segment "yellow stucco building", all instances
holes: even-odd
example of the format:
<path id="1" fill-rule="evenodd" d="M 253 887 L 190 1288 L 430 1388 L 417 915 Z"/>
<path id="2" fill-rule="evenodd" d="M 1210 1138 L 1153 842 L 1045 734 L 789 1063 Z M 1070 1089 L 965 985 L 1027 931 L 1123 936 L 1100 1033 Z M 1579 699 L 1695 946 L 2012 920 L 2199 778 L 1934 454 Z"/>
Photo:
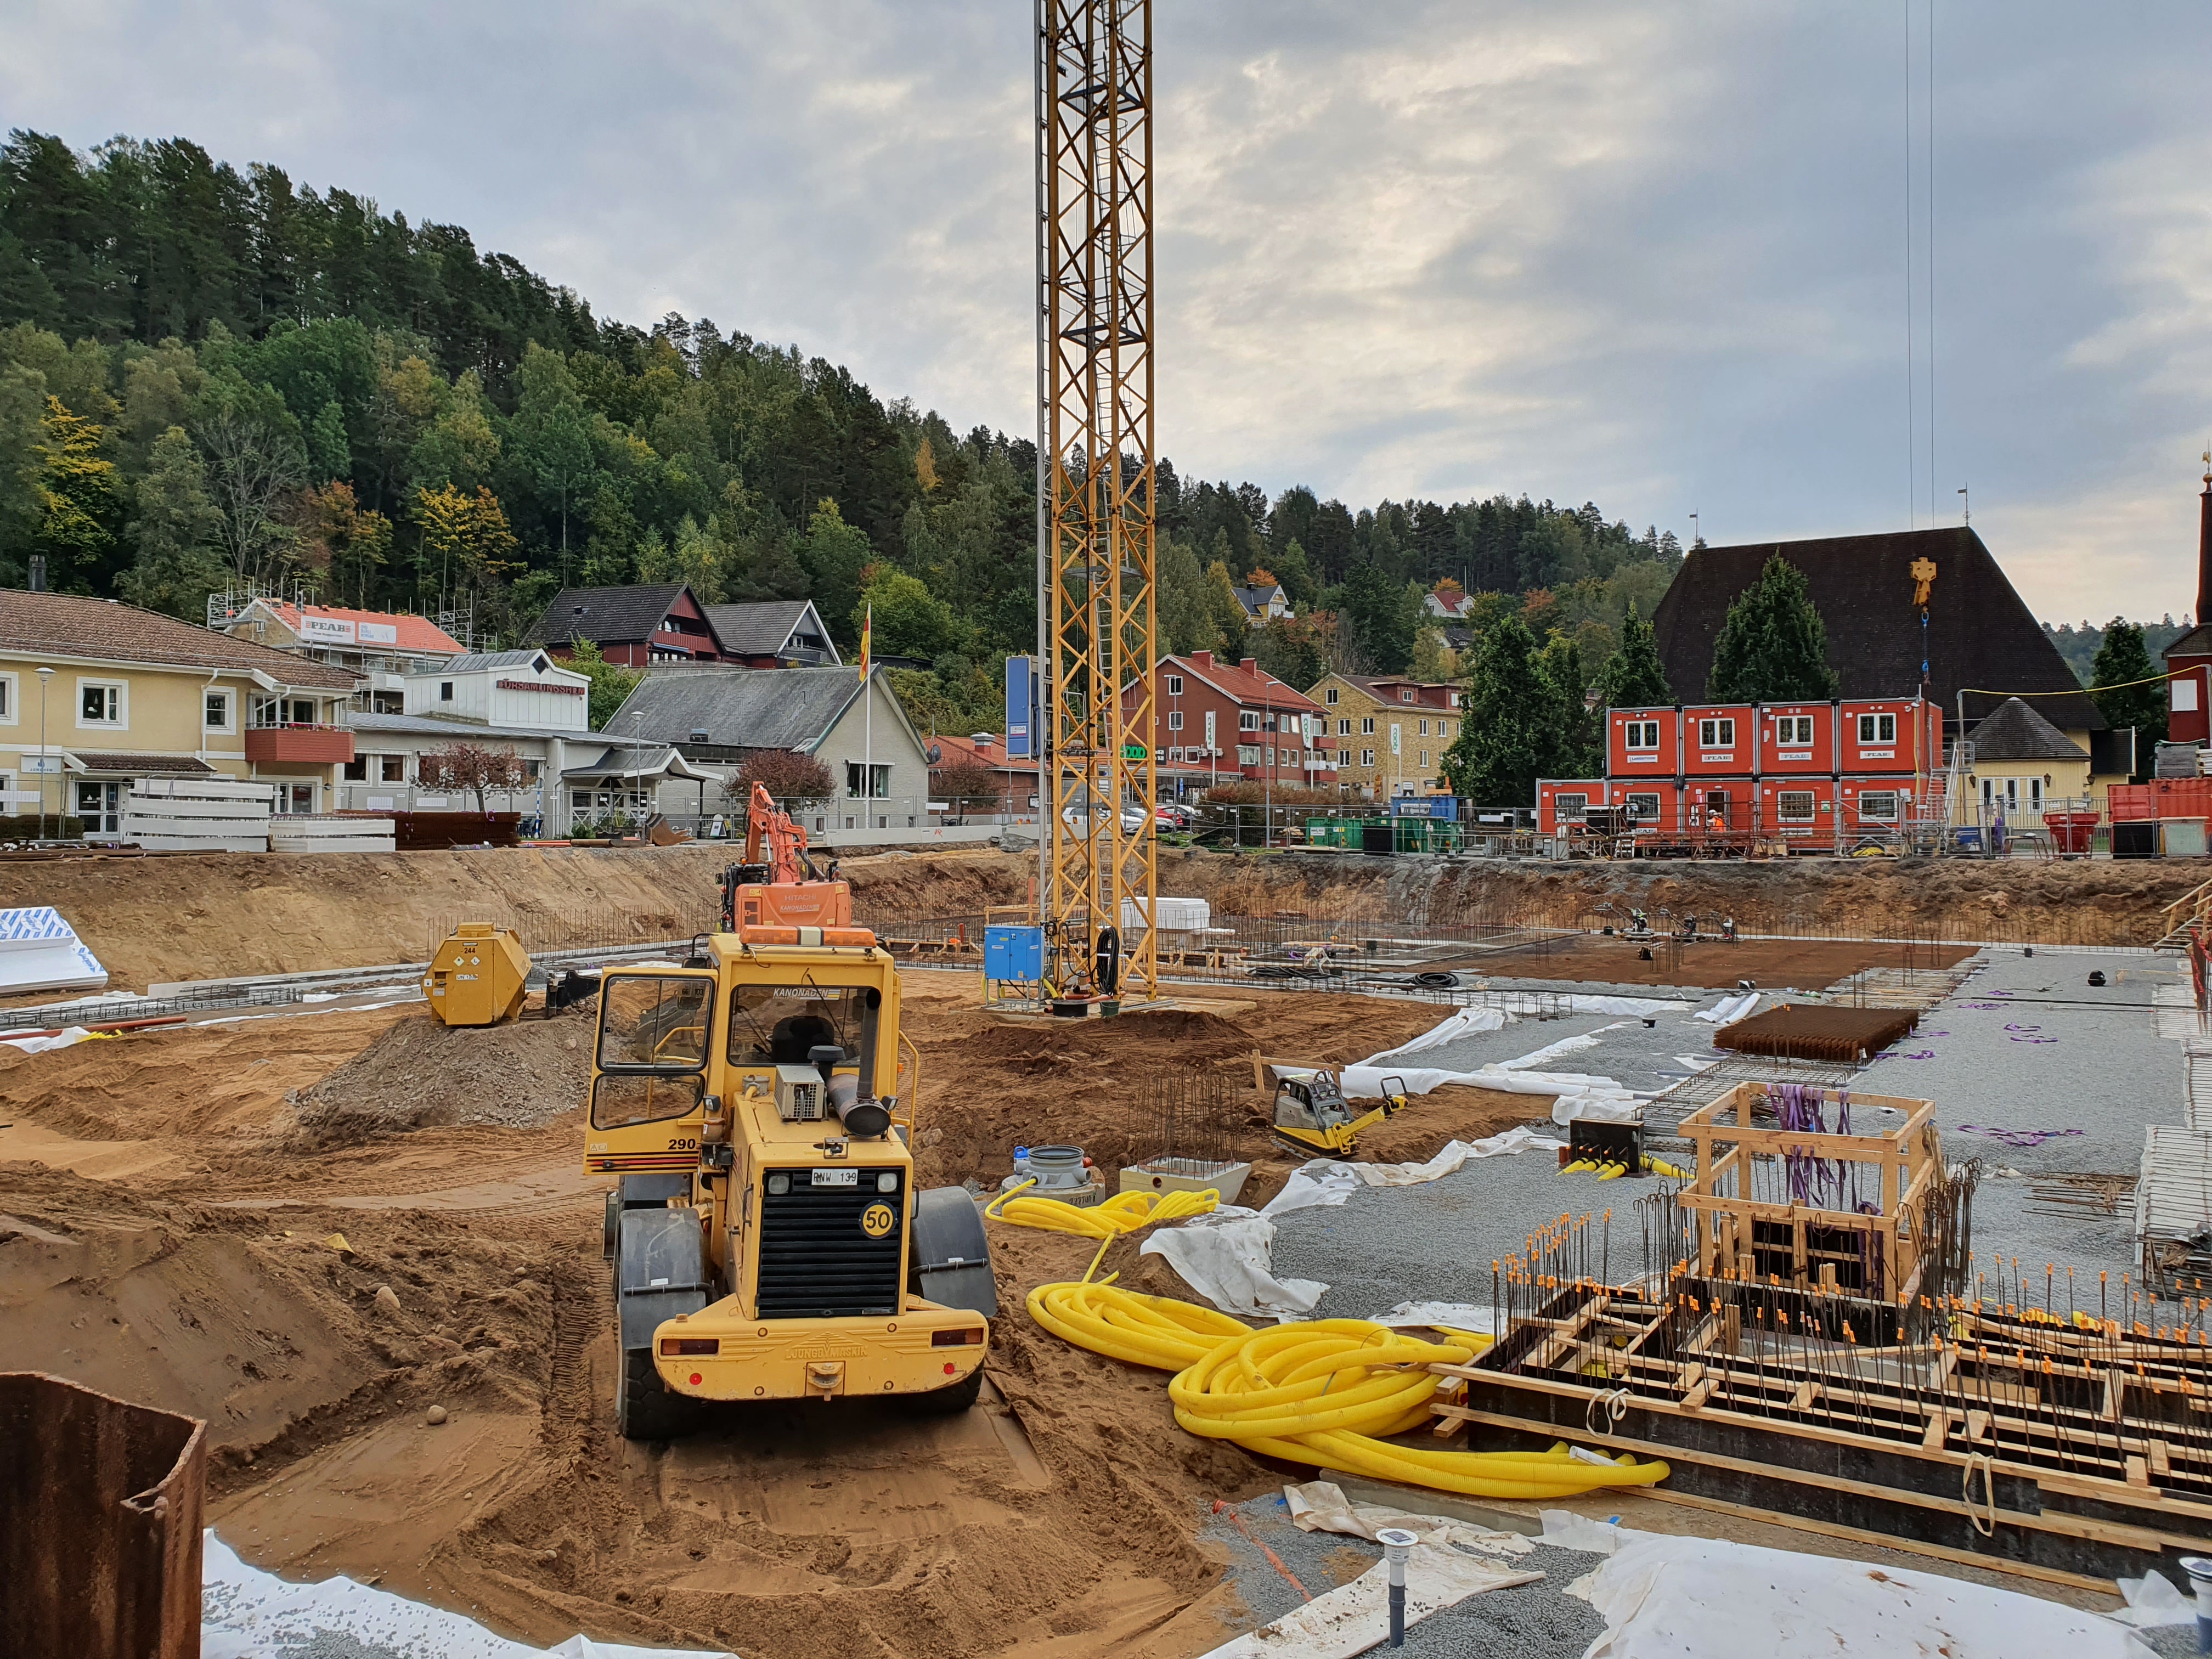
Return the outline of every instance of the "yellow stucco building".
<path id="1" fill-rule="evenodd" d="M 279 814 L 325 811 L 340 769 L 355 750 L 342 711 L 362 681 L 360 675 L 117 602 L 48 592 L 0 590 L 0 789 L 15 797 L 5 808 L 11 814 L 81 817 L 88 835 L 117 832 L 125 791 L 140 779 L 219 776 L 269 783 Z"/>

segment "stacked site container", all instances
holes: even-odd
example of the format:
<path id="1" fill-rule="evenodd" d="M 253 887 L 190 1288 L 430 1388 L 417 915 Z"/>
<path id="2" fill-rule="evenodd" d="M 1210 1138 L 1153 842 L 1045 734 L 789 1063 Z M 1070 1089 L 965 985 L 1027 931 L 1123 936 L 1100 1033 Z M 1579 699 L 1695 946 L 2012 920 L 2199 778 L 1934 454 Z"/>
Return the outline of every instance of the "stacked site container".
<path id="1" fill-rule="evenodd" d="M 1942 715 L 1939 708 L 1918 697 L 1747 705 L 1702 704 L 1607 710 L 1606 726 L 1606 779 L 1546 781 L 1538 787 L 1538 827 L 1553 835 L 1565 827 L 1554 801 L 1580 795 L 1583 807 L 1603 805 L 1630 808 L 1640 838 L 1761 835 L 1806 850 L 1843 851 L 1900 830 L 1910 819 L 1921 779 L 1942 764 Z M 2208 789 L 2205 816 L 2212 816 L 2212 789 Z"/>

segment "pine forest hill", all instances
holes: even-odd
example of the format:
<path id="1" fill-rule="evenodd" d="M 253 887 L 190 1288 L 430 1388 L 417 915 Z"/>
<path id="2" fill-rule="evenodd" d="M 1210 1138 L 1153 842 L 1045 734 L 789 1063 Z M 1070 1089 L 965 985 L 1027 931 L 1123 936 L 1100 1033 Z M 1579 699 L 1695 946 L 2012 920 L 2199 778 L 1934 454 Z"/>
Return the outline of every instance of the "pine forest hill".
<path id="1" fill-rule="evenodd" d="M 198 621 L 209 593 L 250 581 L 310 587 L 325 603 L 467 616 L 478 644 L 514 642 L 562 586 L 684 580 L 707 601 L 810 597 L 845 647 L 872 605 L 875 649 L 933 664 L 894 676 L 900 696 L 926 730 L 996 729 L 1002 658 L 1035 643 L 1035 444 L 980 425 L 963 433 L 903 398 L 886 404 L 844 368 L 672 313 L 648 330 L 598 319 L 586 301 L 449 226 L 412 222 L 347 191 L 301 188 L 276 167 L 219 163 L 191 142 L 115 140 L 81 155 L 58 137 L 16 130 L 0 148 L 0 585 L 23 586 L 34 554 L 55 590 L 117 598 Z M 1458 627 L 1486 647 L 1500 626 L 1570 706 L 1571 685 L 1639 684 L 1650 665 L 1648 618 L 1683 556 L 1674 535 L 1525 497 L 1350 507 L 1300 485 L 1271 498 L 1255 484 L 1185 481 L 1165 459 L 1157 467 L 1158 612 L 1164 647 L 1247 655 L 1302 689 L 1331 669 L 1448 678 L 1466 672 L 1423 600 L 1439 587 L 1475 594 Z M 1249 631 L 1232 586 L 1279 580 L 1297 615 Z M 2087 636 L 2055 629 L 2063 650 Z"/>

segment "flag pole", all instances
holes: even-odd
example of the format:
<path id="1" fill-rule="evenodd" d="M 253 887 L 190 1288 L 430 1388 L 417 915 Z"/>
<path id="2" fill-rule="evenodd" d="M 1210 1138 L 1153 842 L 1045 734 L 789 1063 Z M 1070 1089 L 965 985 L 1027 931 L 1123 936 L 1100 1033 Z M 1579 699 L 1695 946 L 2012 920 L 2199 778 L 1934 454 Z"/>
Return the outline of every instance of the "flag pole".
<path id="1" fill-rule="evenodd" d="M 870 829 L 864 819 L 872 814 L 872 696 L 869 683 L 872 671 L 872 607 L 871 602 L 865 615 L 860 653 L 860 687 L 864 702 L 864 741 L 863 800 L 871 804 L 864 806 L 862 829 Z"/>

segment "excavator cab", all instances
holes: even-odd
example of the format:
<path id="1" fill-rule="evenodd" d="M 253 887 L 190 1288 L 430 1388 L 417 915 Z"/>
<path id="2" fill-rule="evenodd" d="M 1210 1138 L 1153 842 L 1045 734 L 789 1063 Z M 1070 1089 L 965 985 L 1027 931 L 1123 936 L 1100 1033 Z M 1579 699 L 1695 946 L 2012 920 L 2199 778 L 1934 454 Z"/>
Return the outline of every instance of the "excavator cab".
<path id="1" fill-rule="evenodd" d="M 1284 1076 L 1279 1083 L 1273 1107 L 1272 1127 L 1275 1138 L 1295 1152 L 1341 1158 L 1352 1154 L 1358 1131 L 1390 1115 L 1406 1103 L 1406 1087 L 1401 1077 L 1385 1078 L 1382 1104 L 1357 1115 L 1342 1091 L 1338 1074 L 1328 1070 L 1319 1070 L 1304 1076 Z"/>

